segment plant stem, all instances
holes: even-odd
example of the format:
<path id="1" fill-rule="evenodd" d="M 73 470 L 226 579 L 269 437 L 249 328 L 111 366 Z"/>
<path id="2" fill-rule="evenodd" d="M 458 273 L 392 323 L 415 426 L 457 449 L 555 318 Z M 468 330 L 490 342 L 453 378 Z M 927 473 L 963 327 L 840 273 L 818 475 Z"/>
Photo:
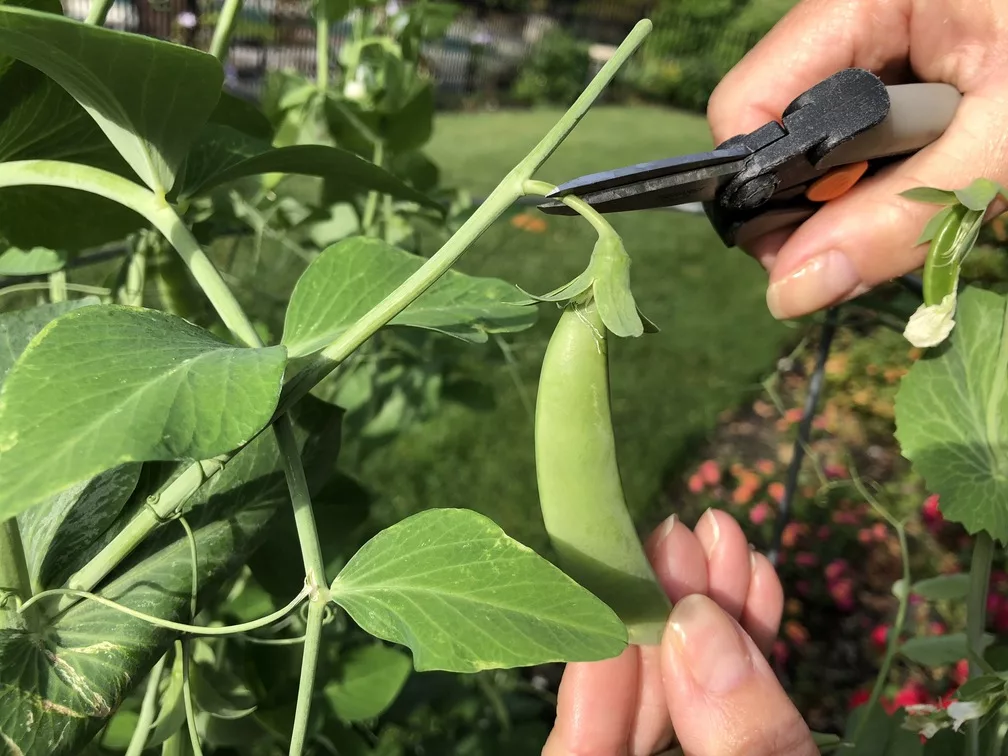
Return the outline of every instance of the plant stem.
<path id="1" fill-rule="evenodd" d="M 193 705 L 189 671 L 191 659 L 188 641 L 179 639 L 176 643 L 176 653 L 181 652 L 183 676 L 183 699 L 186 716 L 187 727 L 191 746 L 194 756 L 203 756 L 197 731 L 195 713 Z"/>
<path id="2" fill-rule="evenodd" d="M 372 236 L 372 228 L 375 222 L 379 198 L 379 193 L 375 190 L 371 190 L 368 195 L 362 221 L 362 230 L 365 236 Z M 374 146 L 372 161 L 377 166 L 382 167 L 384 160 L 384 142 L 380 139 L 375 141 Z"/>
<path id="3" fill-rule="evenodd" d="M 994 550 L 994 540 L 987 531 L 980 531 L 975 538 L 970 570 L 970 582 L 967 603 L 967 640 L 972 656 L 979 655 L 982 659 L 983 639 L 986 622 L 986 606 L 990 575 Z M 978 720 L 971 720 L 968 724 L 969 753 L 979 756 L 980 744 L 980 729 Z M 983 668 L 971 657 L 970 664 L 970 678 L 983 674 Z"/>
<path id="4" fill-rule="evenodd" d="M 90 25 L 101 26 L 104 24 L 108 13 L 114 4 L 114 0 L 92 0 L 88 13 L 85 19 L 85 23 Z"/>
<path id="5" fill-rule="evenodd" d="M 188 467 L 162 490 L 148 499 L 149 506 L 142 508 L 104 548 L 79 570 L 70 576 L 64 586 L 73 591 L 91 591 L 154 530 L 166 520 L 174 515 L 197 490 L 224 468 L 224 464 L 236 453 L 194 463 Z M 62 599 L 57 606 L 57 611 L 62 611 L 76 601 L 69 595 Z"/>
<path id="6" fill-rule="evenodd" d="M 157 697 L 160 680 L 167 655 L 163 655 L 155 665 L 149 676 L 137 723 L 124 756 L 141 756 L 145 748 L 150 729 L 157 713 Z"/>
<path id="7" fill-rule="evenodd" d="M 225 0 L 216 24 L 209 50 L 210 54 L 222 62 L 226 60 L 231 37 L 237 17 L 241 10 L 244 0 Z"/>
<path id="8" fill-rule="evenodd" d="M 296 608 L 311 593 L 306 585 L 298 595 L 282 608 L 262 618 L 231 626 L 201 626 L 178 623 L 131 609 L 98 595 L 69 589 L 53 589 L 40 592 L 24 603 L 19 611 L 23 613 L 33 607 L 39 601 L 56 595 L 73 595 L 81 599 L 89 600 L 137 619 L 145 621 L 152 625 L 182 633 L 204 636 L 221 636 L 236 635 L 271 625 L 284 617 Z"/>
<path id="9" fill-rule="evenodd" d="M 620 68 L 645 39 L 651 28 L 651 21 L 641 21 L 570 109 L 530 153 L 501 182 L 478 209 L 440 249 L 419 269 L 389 295 L 353 324 L 306 368 L 284 385 L 276 416 L 283 414 L 376 332 L 420 296 L 457 262 L 468 248 L 516 201 L 523 195 L 525 184 L 558 147 L 585 115 Z"/>
<path id="10" fill-rule="evenodd" d="M 309 602 L 300 678 L 289 755 L 300 756 L 306 738 L 319 654 L 324 616 L 328 599 L 314 598 Z"/>
<path id="11" fill-rule="evenodd" d="M 146 242 L 140 240 L 128 258 L 125 280 L 117 295 L 119 303 L 126 306 L 141 307 L 143 303 L 143 298 L 146 280 L 147 252 Z"/>
<path id="12" fill-rule="evenodd" d="M 312 591 L 312 601 L 316 598 L 320 590 L 324 590 L 327 585 L 322 554 L 304 470 L 291 422 L 288 416 L 284 415 L 277 419 L 274 425 L 274 429 L 293 506 L 295 523 L 305 569 L 306 583 Z M 323 604 L 329 599 L 326 594 Z"/>
<path id="13" fill-rule="evenodd" d="M 23 621 L 31 628 L 36 617 L 35 613 L 25 616 L 17 607 L 16 602 L 11 600 L 9 594 L 14 594 L 20 600 L 26 602 L 31 599 L 32 593 L 30 575 L 16 518 L 12 517 L 0 523 L 0 629 L 13 629 L 21 627 Z"/>
<path id="14" fill-rule="evenodd" d="M 319 91 L 324 92 L 328 90 L 329 84 L 329 43 L 330 39 L 329 10 L 327 0 L 318 0 L 316 8 L 317 17 L 316 22 L 316 83 Z"/>
<path id="15" fill-rule="evenodd" d="M 50 301 L 54 303 L 66 301 L 67 297 L 67 279 L 65 270 L 60 270 L 50 273 L 48 277 L 49 291 L 49 295 Z"/>
<path id="16" fill-rule="evenodd" d="M 4 296 L 21 292 L 47 290 L 51 292 L 51 282 L 25 282 L 27 283 L 16 284 L 0 289 L 0 296 Z M 108 288 L 78 284 L 66 283 L 64 288 L 68 291 L 73 291 L 85 294 L 99 296 L 107 296 L 110 292 Z"/>

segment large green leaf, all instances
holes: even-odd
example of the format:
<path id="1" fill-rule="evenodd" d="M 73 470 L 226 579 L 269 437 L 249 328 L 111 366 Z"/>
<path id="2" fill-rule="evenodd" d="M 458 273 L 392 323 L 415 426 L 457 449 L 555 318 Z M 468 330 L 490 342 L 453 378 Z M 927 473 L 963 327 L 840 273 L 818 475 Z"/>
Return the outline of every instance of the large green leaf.
<path id="1" fill-rule="evenodd" d="M 939 494 L 944 518 L 963 524 L 972 535 L 984 529 L 1000 541 L 1008 540 L 1008 332 L 1005 328 L 1006 298 L 988 291 L 968 287 L 959 297 L 956 328 L 948 342 L 919 359 L 904 379 L 895 402 L 896 433 L 902 452 L 924 478 L 929 490 Z"/>
<path id="2" fill-rule="evenodd" d="M 97 297 L 90 296 L 79 299 L 47 304 L 28 309 L 14 311 L 0 314 L 0 386 L 2 386 L 8 372 L 31 341 L 46 325 L 59 316 L 76 309 L 101 303 Z"/>
<path id="3" fill-rule="evenodd" d="M 899 652 L 908 659 L 922 665 L 933 668 L 953 664 L 968 657 L 968 643 L 965 633 L 952 633 L 947 635 L 937 636 L 920 636 L 908 639 L 900 645 Z M 982 641 L 982 648 L 989 646 L 994 640 L 993 636 L 985 635 Z"/>
<path id="4" fill-rule="evenodd" d="M 0 491 L 0 520 L 6 519 L 73 484 L 122 463 L 136 461 L 208 458 L 242 446 L 269 421 L 277 401 L 287 355 L 282 347 L 251 349 L 234 347 L 179 318 L 155 311 L 116 306 L 100 306 L 69 313 L 48 324 L 26 349 L 0 389 L 0 478 L 6 482 Z"/>
<path id="5" fill-rule="evenodd" d="M 152 190 L 167 191 L 174 185 L 176 173 L 193 139 L 217 104 L 224 75 L 220 62 L 208 54 L 141 35 L 113 31 L 36 11 L 0 6 L 0 50 L 44 72 L 63 87 L 84 107 L 135 172 Z"/>
<path id="6" fill-rule="evenodd" d="M 9 750 L 16 747 L 25 756 L 68 756 L 78 753 L 173 642 L 174 634 L 86 600 L 66 611 L 43 638 L 14 631 L 0 631 L 0 740 Z M 188 515 L 196 536 L 201 594 L 212 596 L 222 580 L 241 566 L 249 553 L 264 539 L 278 506 L 284 502 L 285 487 L 272 434 L 264 434 L 241 452 L 205 489 L 203 503 Z M 98 592 L 102 595 L 129 607 L 177 621 L 188 621 L 191 574 L 189 544 L 180 525 L 166 526 L 128 561 L 128 570 Z"/>
<path id="7" fill-rule="evenodd" d="M 296 284 L 286 315 L 283 339 L 292 356 L 304 356 L 323 348 L 388 295 L 425 263 L 424 259 L 372 238 L 354 237 L 330 246 L 314 260 Z M 498 279 L 472 277 L 450 270 L 414 302 L 393 319 L 390 324 L 423 328 L 440 332 L 467 341 L 485 343 L 488 333 L 515 332 L 531 327 L 536 321 L 537 309 L 523 304 L 524 298 L 516 287 Z"/>
<path id="8" fill-rule="evenodd" d="M 113 468 L 81 483 L 73 485 L 50 499 L 23 512 L 18 517 L 19 528 L 23 540 L 33 587 L 39 589 L 59 587 L 73 572 L 80 568 L 91 554 L 91 548 L 118 517 L 137 484 L 141 465 L 132 463 Z"/>
<path id="9" fill-rule="evenodd" d="M 396 649 L 378 644 L 352 649 L 341 659 L 337 677 L 326 685 L 324 691 L 325 696 L 336 715 L 345 721 L 350 722 L 372 719 L 381 715 L 395 700 L 410 674 L 412 667 L 409 657 Z"/>
<path id="10" fill-rule="evenodd" d="M 436 670 L 471 672 L 494 668 L 525 666 L 558 661 L 589 661 L 616 657 L 627 644 L 626 629 L 610 608 L 536 553 L 508 537 L 494 522 L 476 512 L 456 509 L 434 509 L 408 518 L 374 536 L 350 561 L 332 584 L 332 597 L 364 630 L 382 639 L 410 646 L 417 671 Z"/>
<path id="11" fill-rule="evenodd" d="M 219 185 L 245 177 L 271 173 L 285 173 L 332 179 L 360 191 L 377 190 L 401 199 L 436 208 L 440 207 L 434 200 L 413 188 L 382 168 L 348 151 L 325 145 L 297 145 L 277 148 L 225 125 L 209 124 L 202 131 L 187 160 L 181 196 L 189 196 L 205 192 Z"/>

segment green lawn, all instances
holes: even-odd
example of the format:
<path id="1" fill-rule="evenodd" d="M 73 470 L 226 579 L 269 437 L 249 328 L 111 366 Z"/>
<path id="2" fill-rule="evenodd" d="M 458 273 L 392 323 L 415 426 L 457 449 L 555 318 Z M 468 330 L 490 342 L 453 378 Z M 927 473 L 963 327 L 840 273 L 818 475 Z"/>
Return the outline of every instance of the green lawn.
<path id="1" fill-rule="evenodd" d="M 614 421 L 627 498 L 643 528 L 665 516 L 656 498 L 665 476 L 678 474 L 721 411 L 738 402 L 771 367 L 794 332 L 771 320 L 764 303 L 765 273 L 740 251 L 725 249 L 703 217 L 653 212 L 612 217 L 633 259 L 632 282 L 639 305 L 662 329 L 661 334 L 614 342 L 611 348 Z M 364 465 L 365 480 L 383 495 L 386 517 L 397 518 L 426 507 L 468 507 L 488 514 L 516 538 L 539 550 L 546 545 L 537 503 L 533 448 L 533 423 L 511 375 L 492 356 L 494 345 L 485 346 L 486 377 L 494 388 L 495 406 L 483 411 L 453 403 L 433 421 L 406 433 Z M 658 109 L 613 107 L 595 110 L 551 159 L 538 178 L 558 183 L 579 174 L 711 147 L 703 119 Z M 431 155 L 443 167 L 445 182 L 486 193 L 556 121 L 558 111 L 442 115 L 438 120 Z M 585 268 L 595 237 L 590 227 L 580 219 L 550 218 L 547 233 L 524 233 L 502 220 L 469 251 L 459 268 L 472 273 L 500 276 L 532 291 L 544 292 L 564 283 Z M 545 306 L 538 327 L 511 339 L 525 393 L 533 402 L 541 359 L 558 313 Z"/>

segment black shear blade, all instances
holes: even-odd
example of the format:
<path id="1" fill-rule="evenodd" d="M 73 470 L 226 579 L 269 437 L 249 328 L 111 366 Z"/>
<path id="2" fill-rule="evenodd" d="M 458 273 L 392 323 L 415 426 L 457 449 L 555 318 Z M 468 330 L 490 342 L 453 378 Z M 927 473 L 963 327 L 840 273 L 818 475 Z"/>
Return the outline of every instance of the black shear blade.
<path id="1" fill-rule="evenodd" d="M 725 177 L 736 174 L 751 154 L 751 149 L 741 145 L 699 154 L 646 163 L 590 175 L 562 184 L 538 207 L 548 214 L 571 215 L 575 212 L 562 203 L 562 197 L 570 195 L 578 196 L 599 212 L 608 213 L 657 208 L 712 200 Z"/>

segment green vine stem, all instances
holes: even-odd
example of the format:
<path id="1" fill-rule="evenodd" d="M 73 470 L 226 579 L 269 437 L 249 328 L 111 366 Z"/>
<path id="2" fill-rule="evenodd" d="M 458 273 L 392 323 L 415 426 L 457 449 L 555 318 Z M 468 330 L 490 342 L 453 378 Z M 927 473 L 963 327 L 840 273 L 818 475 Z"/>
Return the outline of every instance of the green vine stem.
<path id="1" fill-rule="evenodd" d="M 908 611 L 911 582 L 909 552 L 904 525 L 885 509 L 865 487 L 857 471 L 851 468 L 851 479 L 856 489 L 872 507 L 897 532 L 902 564 L 902 582 L 904 589 L 899 597 L 899 604 L 895 620 L 888 641 L 885 655 L 869 699 L 864 708 L 865 714 L 862 718 L 850 742 L 857 748 L 869 720 L 871 712 L 878 703 L 888 678 L 893 661 L 897 652 L 906 621 Z"/>
<path id="2" fill-rule="evenodd" d="M 327 602 L 315 597 L 309 603 L 302 660 L 290 748 L 289 752 L 290 756 L 300 756 L 306 739 L 320 648 L 323 623 Z"/>
<path id="3" fill-rule="evenodd" d="M 108 13 L 114 4 L 114 0 L 92 0 L 88 13 L 85 19 L 85 23 L 91 25 L 102 26 L 106 19 Z"/>
<path id="4" fill-rule="evenodd" d="M 310 599 L 314 602 L 321 598 L 324 605 L 328 599 L 322 553 L 312 509 L 306 477 L 294 434 L 293 425 L 288 415 L 277 418 L 274 428 L 292 501 L 296 528 L 302 550 L 307 586 L 311 590 Z"/>
<path id="5" fill-rule="evenodd" d="M 51 282 L 25 282 L 27 283 L 16 284 L 0 289 L 0 296 L 3 296 L 30 291 L 49 291 L 51 295 Z M 101 297 L 107 296 L 111 291 L 107 288 L 80 284 L 66 283 L 65 290 L 88 295 L 93 295 Z"/>
<path id="6" fill-rule="evenodd" d="M 329 85 L 329 44 L 330 36 L 329 9 L 327 0 L 317 0 L 316 7 L 316 84 L 319 92 L 327 92 Z"/>
<path id="7" fill-rule="evenodd" d="M 503 179 L 486 200 L 436 254 L 381 302 L 349 327 L 306 368 L 284 386 L 276 416 L 284 413 L 381 328 L 419 297 L 459 260 L 466 250 L 506 211 L 524 194 L 525 183 L 540 168 L 584 117 L 592 105 L 622 66 L 643 42 L 652 28 L 652 22 L 645 20 L 638 23 L 611 59 L 605 64 L 585 91 L 537 146 Z"/>
<path id="8" fill-rule="evenodd" d="M 157 696 L 160 682 L 167 655 L 166 653 L 158 661 L 152 670 L 148 679 L 137 722 L 126 751 L 125 756 L 141 756 L 145 749 L 151 726 L 155 719 L 157 712 Z"/>
<path id="9" fill-rule="evenodd" d="M 575 211 L 591 224 L 600 236 L 614 234 L 615 232 L 612 226 L 603 216 L 580 197 L 570 195 L 562 198 L 563 203 Z M 534 180 L 527 180 L 523 186 L 523 193 L 527 196 L 540 196 L 545 197 L 554 191 L 556 187 L 546 182 Z"/>
<path id="10" fill-rule="evenodd" d="M 68 290 L 66 271 L 61 269 L 50 273 L 48 277 L 49 293 L 50 301 L 54 303 L 66 301 Z"/>
<path id="11" fill-rule="evenodd" d="M 32 628 L 37 613 L 24 614 L 25 607 L 32 595 L 30 575 L 16 518 L 11 517 L 0 524 L 0 629 L 12 629 L 19 628 L 23 622 Z M 18 601 L 25 601 L 19 608 Z"/>
<path id="12" fill-rule="evenodd" d="M 209 50 L 210 54 L 222 62 L 227 58 L 230 41 L 235 24 L 243 4 L 243 0 L 225 0 L 215 27 Z"/>
<path id="13" fill-rule="evenodd" d="M 201 626 L 179 623 L 137 611 L 98 595 L 86 592 L 60 588 L 47 590 L 36 594 L 22 605 L 18 611 L 23 614 L 40 601 L 55 596 L 72 596 L 78 599 L 88 600 L 159 627 L 182 633 L 203 636 L 224 636 L 241 634 L 270 625 L 282 619 L 301 604 L 311 593 L 307 585 L 289 603 L 280 609 L 262 618 L 231 626 Z"/>
<path id="14" fill-rule="evenodd" d="M 143 303 L 143 298 L 146 281 L 147 253 L 147 246 L 145 241 L 141 239 L 137 243 L 127 259 L 125 280 L 117 294 L 117 298 L 120 304 L 135 307 L 141 307 Z"/>
<path id="15" fill-rule="evenodd" d="M 967 603 L 967 640 L 970 652 L 970 678 L 981 675 L 984 671 L 977 660 L 982 658 L 982 644 L 986 621 L 986 606 L 989 583 L 994 551 L 994 541 L 988 532 L 980 531 L 975 538 L 970 570 L 970 579 Z M 979 756 L 980 744 L 980 729 L 978 720 L 971 720 L 968 724 L 968 731 L 970 752 L 975 756 Z"/>
<path id="16" fill-rule="evenodd" d="M 186 640 L 178 640 L 175 645 L 176 653 L 180 653 L 182 658 L 183 690 L 183 700 L 190 743 L 194 756 L 203 756 L 198 733 L 196 727 L 196 718 L 193 703 L 189 671 L 191 660 L 189 644 Z"/>
<path id="17" fill-rule="evenodd" d="M 379 198 L 379 193 L 373 189 L 368 195 L 361 225 L 365 235 L 371 236 L 377 213 Z M 374 146 L 372 161 L 375 165 L 382 167 L 384 162 L 384 142 L 380 139 L 375 141 Z"/>
<path id="18" fill-rule="evenodd" d="M 360 346 L 438 280 L 487 229 L 523 194 L 525 182 L 553 153 L 578 124 L 613 77 L 649 34 L 651 22 L 640 22 L 571 108 L 518 166 L 507 175 L 490 196 L 449 241 L 414 274 L 350 328 L 307 367 L 285 384 L 274 418 L 279 418 Z M 0 164 L 0 187 L 42 183 L 93 192 L 97 181 L 104 195 L 136 209 L 133 203 L 140 203 L 147 210 L 161 210 L 166 218 L 183 229 L 173 235 L 165 234 L 181 254 L 177 240 L 184 244 L 186 263 L 207 259 L 172 209 L 162 204 L 160 209 L 150 192 L 120 177 L 87 167 L 48 161 L 16 161 Z M 91 590 L 160 524 L 160 519 L 171 515 L 202 485 L 220 471 L 236 451 L 213 460 L 194 463 L 158 495 L 152 507 L 141 510 L 105 548 L 67 581 L 68 589 Z M 195 277 L 218 310 L 229 329 L 242 312 L 209 260 L 200 264 L 200 276 L 190 263 Z M 258 342 L 258 336 L 250 324 L 243 332 Z M 211 275 L 219 282 L 208 288 L 202 284 Z M 115 193 L 105 192 L 110 185 Z"/>

